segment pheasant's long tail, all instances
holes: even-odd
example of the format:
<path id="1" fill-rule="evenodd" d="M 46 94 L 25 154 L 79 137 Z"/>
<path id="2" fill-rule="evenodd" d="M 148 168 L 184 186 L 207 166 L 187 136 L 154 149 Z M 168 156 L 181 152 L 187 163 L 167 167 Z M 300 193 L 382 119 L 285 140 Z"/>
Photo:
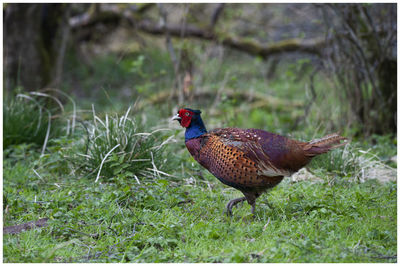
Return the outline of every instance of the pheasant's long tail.
<path id="1" fill-rule="evenodd" d="M 343 137 L 336 133 L 334 133 L 325 136 L 319 139 L 316 139 L 304 144 L 303 149 L 305 152 L 306 157 L 307 156 L 314 156 L 325 153 L 333 149 L 343 146 L 347 144 L 347 138 Z"/>

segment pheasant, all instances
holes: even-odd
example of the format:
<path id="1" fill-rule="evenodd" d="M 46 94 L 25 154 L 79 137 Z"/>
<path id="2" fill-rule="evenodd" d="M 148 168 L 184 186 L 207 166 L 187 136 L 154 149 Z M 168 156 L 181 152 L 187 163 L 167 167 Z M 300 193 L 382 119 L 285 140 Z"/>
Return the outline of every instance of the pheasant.
<path id="1" fill-rule="evenodd" d="M 346 144 L 346 142 L 340 142 L 347 139 L 335 133 L 307 142 L 294 140 L 272 133 L 258 129 L 220 128 L 207 132 L 206 128 L 200 115 L 202 111 L 185 108 L 180 110 L 171 120 L 178 120 L 181 126 L 186 128 L 185 137 L 185 143 L 188 150 L 195 160 L 210 172 L 223 183 L 242 192 L 244 197 L 231 200 L 226 206 L 228 215 L 232 215 L 232 207 L 241 202 L 246 200 L 252 207 L 251 211 L 254 216 L 256 200 L 263 192 L 274 187 L 280 183 L 285 176 L 290 176 L 309 163 L 314 156 L 319 155 Z"/>

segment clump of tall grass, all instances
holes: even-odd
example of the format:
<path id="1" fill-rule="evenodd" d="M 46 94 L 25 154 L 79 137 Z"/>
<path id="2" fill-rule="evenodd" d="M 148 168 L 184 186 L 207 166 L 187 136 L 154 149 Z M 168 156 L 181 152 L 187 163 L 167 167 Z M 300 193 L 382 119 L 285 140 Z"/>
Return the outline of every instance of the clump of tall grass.
<path id="1" fill-rule="evenodd" d="M 36 91 L 17 94 L 14 98 L 4 100 L 3 113 L 3 144 L 5 149 L 12 145 L 16 145 L 24 143 L 38 145 L 42 145 L 41 155 L 44 155 L 48 141 L 52 138 L 56 138 L 62 135 L 68 135 L 74 131 L 76 118 L 76 108 L 75 103 L 72 98 L 63 92 L 55 89 L 48 88 L 41 91 Z M 64 113 L 64 107 L 59 98 L 54 96 L 55 93 L 61 94 L 72 102 L 73 110 L 71 117 Z"/>
<path id="2" fill-rule="evenodd" d="M 59 136 L 62 130 L 60 121 L 53 118 L 54 110 L 47 108 L 45 103 L 39 99 L 35 98 L 35 93 L 39 96 L 44 96 L 36 92 L 32 92 L 28 94 L 18 94 L 16 97 L 4 102 L 3 111 L 3 144 L 5 149 L 12 145 L 18 145 L 24 143 L 38 145 L 42 146 L 42 154 L 44 153 L 48 142 L 49 138 Z"/>
<path id="3" fill-rule="evenodd" d="M 104 180 L 111 180 L 117 177 L 125 177 L 135 179 L 138 184 L 142 178 L 151 176 L 168 175 L 161 170 L 164 162 L 162 154 L 165 145 L 171 140 L 172 136 L 168 137 L 156 133 L 164 130 L 162 129 L 155 130 L 151 132 L 142 132 L 135 120 L 129 117 L 130 107 L 123 116 L 116 115 L 110 117 L 107 113 L 104 119 L 100 119 L 96 114 L 93 107 L 93 120 L 88 126 L 89 141 L 86 154 L 80 153 L 78 163 L 81 169 L 86 172 L 86 176 L 96 176 L 95 181 Z"/>
<path id="4" fill-rule="evenodd" d="M 9 101 L 4 101 L 3 112 L 3 144 L 5 149 L 11 145 L 15 145 L 25 143 L 31 143 L 41 145 L 43 145 L 47 133 L 49 116 L 45 112 L 44 114 L 39 103 L 30 102 L 22 98 L 16 98 Z"/>

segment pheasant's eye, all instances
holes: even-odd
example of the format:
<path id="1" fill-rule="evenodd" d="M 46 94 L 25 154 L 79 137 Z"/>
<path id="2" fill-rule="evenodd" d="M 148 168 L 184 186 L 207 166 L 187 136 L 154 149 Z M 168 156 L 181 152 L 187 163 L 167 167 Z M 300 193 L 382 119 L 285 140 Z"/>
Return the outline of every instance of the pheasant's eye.
<path id="1" fill-rule="evenodd" d="M 189 116 L 189 112 L 187 112 L 186 111 L 185 116 Z"/>

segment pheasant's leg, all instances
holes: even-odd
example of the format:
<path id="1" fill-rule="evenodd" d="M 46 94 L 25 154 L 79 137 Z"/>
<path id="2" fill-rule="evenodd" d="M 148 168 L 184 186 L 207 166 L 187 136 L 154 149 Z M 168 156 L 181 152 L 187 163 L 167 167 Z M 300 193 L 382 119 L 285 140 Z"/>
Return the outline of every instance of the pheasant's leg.
<path id="1" fill-rule="evenodd" d="M 227 213 L 228 215 L 232 215 L 232 207 L 241 202 L 247 199 L 244 197 L 240 197 L 242 198 L 237 198 L 230 201 L 228 203 L 226 207 L 227 209 Z"/>
<path id="2" fill-rule="evenodd" d="M 256 202 L 254 201 L 255 202 L 251 205 L 252 209 L 251 207 L 251 212 L 254 217 L 255 213 L 255 208 Z"/>
<path id="3" fill-rule="evenodd" d="M 252 208 L 251 211 L 254 217 L 255 212 L 255 208 L 257 196 L 258 198 L 260 194 L 258 192 L 248 191 L 242 191 L 242 192 L 245 196 L 247 201 Z"/>

